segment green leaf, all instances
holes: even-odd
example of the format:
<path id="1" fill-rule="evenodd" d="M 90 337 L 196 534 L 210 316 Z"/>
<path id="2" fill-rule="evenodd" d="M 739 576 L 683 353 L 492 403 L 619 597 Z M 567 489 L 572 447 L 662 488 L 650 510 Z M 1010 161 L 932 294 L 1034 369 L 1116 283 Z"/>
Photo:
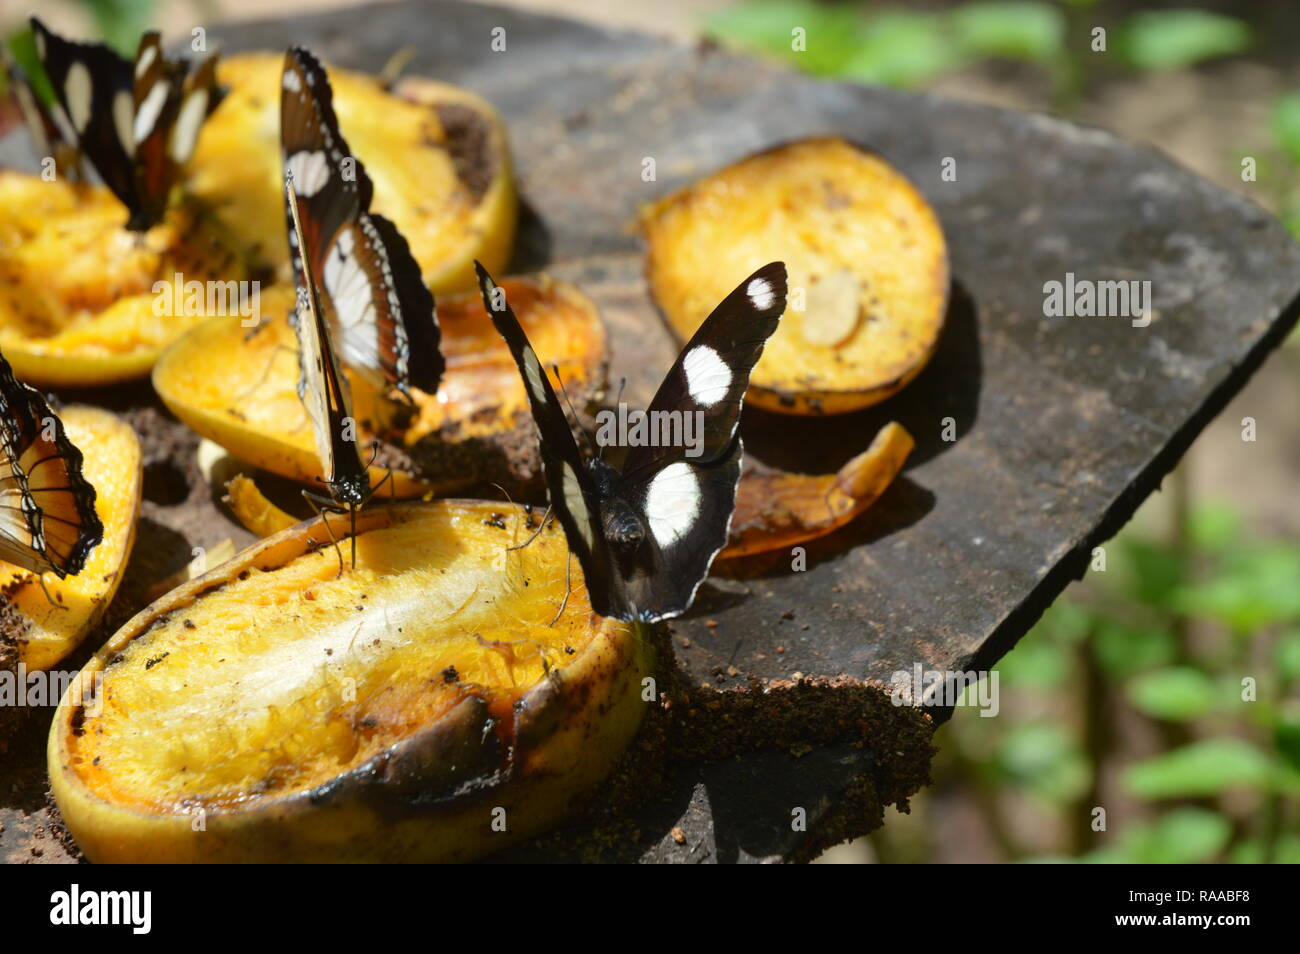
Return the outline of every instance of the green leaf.
<path id="1" fill-rule="evenodd" d="M 1276 768 L 1268 755 L 1247 742 L 1233 738 L 1218 738 L 1196 742 L 1136 764 L 1128 769 L 1124 777 L 1125 786 L 1135 796 L 1149 800 L 1172 798 L 1211 796 L 1233 788 L 1264 790 L 1271 788 L 1276 779 Z"/>
<path id="2" fill-rule="evenodd" d="M 1216 685 L 1211 678 L 1199 670 L 1189 667 L 1173 667 L 1150 672 L 1137 677 L 1128 687 L 1129 699 L 1138 710 L 1152 717 L 1172 721 L 1184 721 L 1203 715 L 1214 707 L 1217 695 Z"/>
<path id="3" fill-rule="evenodd" d="M 1293 630 L 1280 634 L 1275 650 L 1276 663 L 1279 676 L 1284 684 L 1297 680 L 1300 676 L 1300 631 Z"/>
<path id="4" fill-rule="evenodd" d="M 856 49 L 862 27 L 861 19 L 856 10 L 846 5 L 817 3 L 810 0 L 754 0 L 711 14 L 706 18 L 704 28 L 707 35 L 726 45 L 778 57 L 809 73 L 837 76 Z M 797 39 L 803 48 L 796 49 L 796 31 L 801 31 Z"/>
<path id="5" fill-rule="evenodd" d="M 1241 526 L 1241 519 L 1235 508 L 1222 504 L 1202 504 L 1194 507 L 1188 518 L 1188 537 L 1198 549 L 1209 551 L 1221 550 L 1236 542 L 1240 534 Z"/>
<path id="6" fill-rule="evenodd" d="M 1145 604 L 1158 608 L 1168 608 L 1186 577 L 1185 565 L 1182 557 L 1166 545 L 1153 543 L 1132 537 L 1125 537 L 1120 542 L 1120 552 L 1123 558 L 1124 580 L 1134 597 Z"/>
<path id="7" fill-rule="evenodd" d="M 1093 643 L 1099 664 L 1106 673 L 1115 678 L 1122 678 L 1142 670 L 1171 663 L 1175 655 L 1175 643 L 1171 633 L 1163 629 L 1131 627 L 1112 621 L 1108 621 L 1099 625 Z"/>
<path id="8" fill-rule="evenodd" d="M 1287 92 L 1282 94 L 1274 101 L 1270 110 L 1270 124 L 1277 143 L 1292 162 L 1300 165 L 1300 92 Z"/>
<path id="9" fill-rule="evenodd" d="M 1017 725 L 1009 729 L 997 754 L 998 767 L 1011 779 L 1043 798 L 1058 803 L 1066 802 L 1078 796 L 1087 784 L 1090 770 L 1073 737 L 1057 724 L 1041 722 Z"/>
<path id="10" fill-rule="evenodd" d="M 980 2 L 963 4 L 951 13 L 950 20 L 958 48 L 971 57 L 995 57 L 1049 64 L 1064 53 L 1065 20 L 1061 11 L 1043 2 L 1007 2 Z"/>
<path id="11" fill-rule="evenodd" d="M 1086 607 L 1078 603 L 1063 599 L 1049 607 L 1032 632 L 1040 633 L 1043 637 L 1068 644 L 1078 643 L 1092 631 L 1095 622 L 1093 613 Z"/>
<path id="12" fill-rule="evenodd" d="M 1047 689 L 1060 688 L 1066 684 L 1072 672 L 1072 653 L 1068 648 L 1047 638 L 1046 634 L 1036 635 L 1032 631 L 1009 653 L 996 665 L 1001 679 L 1005 685 Z"/>
<path id="13" fill-rule="evenodd" d="M 1225 848 L 1231 835 L 1231 824 L 1226 818 L 1212 811 L 1201 808 L 1188 807 L 1171 810 L 1150 827 L 1122 835 L 1122 850 L 1134 863 L 1157 864 L 1187 864 L 1211 861 Z"/>
<path id="14" fill-rule="evenodd" d="M 1184 9 L 1141 12 L 1130 17 L 1121 25 L 1117 47 L 1122 57 L 1129 65 L 1142 70 L 1165 70 L 1187 67 L 1209 60 L 1242 52 L 1250 46 L 1252 39 L 1250 27 L 1244 21 L 1202 10 Z"/>
<path id="15" fill-rule="evenodd" d="M 137 51 L 142 33 L 148 28 L 153 16 L 155 0 L 81 0 L 81 5 L 90 11 L 105 42 L 125 56 L 133 58 Z"/>
<path id="16" fill-rule="evenodd" d="M 1194 615 L 1208 616 L 1240 634 L 1248 634 L 1265 627 L 1300 619 L 1300 587 L 1295 584 L 1300 578 L 1300 549 L 1288 544 L 1269 544 L 1231 555 L 1223 561 L 1214 577 L 1178 590 L 1171 602 L 1176 609 Z"/>
<path id="17" fill-rule="evenodd" d="M 943 30 L 941 20 L 935 15 L 901 12 L 877 15 L 868 20 L 857 36 L 854 50 L 841 66 L 838 75 L 859 81 L 895 86 L 917 86 L 944 72 L 961 67 L 965 61 L 963 55 Z"/>
<path id="18" fill-rule="evenodd" d="M 1293 709 L 1279 713 L 1274 724 L 1274 745 L 1280 757 L 1292 770 L 1300 771 L 1300 712 Z"/>
<path id="19" fill-rule="evenodd" d="M 1265 861 L 1265 853 L 1263 844 L 1258 838 L 1238 843 L 1230 852 L 1228 859 L 1232 864 L 1259 864 Z M 1282 864 L 1300 864 L 1300 835 L 1284 834 L 1278 838 L 1273 858 L 1274 862 Z"/>

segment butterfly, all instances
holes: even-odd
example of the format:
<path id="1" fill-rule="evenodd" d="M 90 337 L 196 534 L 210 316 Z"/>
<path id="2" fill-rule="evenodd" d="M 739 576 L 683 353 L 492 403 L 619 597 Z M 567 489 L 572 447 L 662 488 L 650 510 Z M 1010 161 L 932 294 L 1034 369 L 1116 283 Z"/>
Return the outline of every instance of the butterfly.
<path id="1" fill-rule="evenodd" d="M 356 560 L 356 513 L 372 496 L 367 467 L 362 462 L 356 439 L 356 424 L 352 414 L 349 385 L 333 347 L 312 265 L 305 258 L 297 275 L 297 313 L 293 323 L 298 338 L 300 368 L 299 393 L 312 427 L 330 498 L 319 497 L 304 490 L 303 495 L 318 510 L 347 510 L 351 519 L 352 566 Z M 285 190 L 292 232 L 302 241 L 301 213 L 292 172 L 286 172 Z M 323 513 L 322 518 L 339 555 L 341 573 L 343 568 L 342 553 Z"/>
<path id="2" fill-rule="evenodd" d="M 659 388 L 648 411 L 652 421 L 656 412 L 696 416 L 700 438 L 690 454 L 685 446 L 632 446 L 620 471 L 598 456 L 584 461 L 551 384 L 505 296 L 483 267 L 475 263 L 485 308 L 506 341 L 521 372 L 541 444 L 543 467 L 551 504 L 582 567 L 592 607 L 603 616 L 652 622 L 684 613 L 727 538 L 740 475 L 743 449 L 737 427 L 750 374 L 785 309 L 787 282 L 785 264 L 776 261 L 756 271 L 721 302 L 689 340 Z"/>
<path id="3" fill-rule="evenodd" d="M 109 189 L 123 202 L 129 213 L 127 229 L 144 232 L 162 218 L 172 186 L 192 154 L 203 122 L 216 109 L 225 94 L 216 84 L 216 55 L 210 56 L 193 68 L 187 60 L 165 57 L 157 31 L 144 33 L 133 62 L 126 60 L 105 44 L 72 42 L 52 32 L 34 16 L 31 20 L 37 53 L 81 153 Z"/>
<path id="4" fill-rule="evenodd" d="M 49 110 L 40 97 L 28 76 L 4 50 L 0 49 L 0 60 L 3 64 L 11 93 L 27 126 L 37 155 L 54 159 L 56 175 L 67 181 L 81 181 L 84 177 L 81 165 L 80 152 L 75 143 L 75 137 L 62 110 Z"/>
<path id="5" fill-rule="evenodd" d="M 304 273 L 309 267 L 320 283 L 320 303 L 343 362 L 384 393 L 394 388 L 408 400 L 411 386 L 434 395 L 445 368 L 435 304 L 405 239 L 388 219 L 369 210 L 374 187 L 362 164 L 353 157 L 337 123 L 329 80 L 319 61 L 304 48 L 291 48 L 285 55 L 281 94 L 281 139 L 284 165 L 291 173 L 299 209 L 300 229 L 289 229 L 290 255 L 299 287 L 303 286 Z"/>
<path id="6" fill-rule="evenodd" d="M 104 528 L 95 508 L 96 492 L 82 474 L 83 454 L 69 441 L 62 423 L 39 392 L 17 380 L 8 362 L 0 355 L 0 559 L 37 574 L 52 572 L 59 578 L 80 573 L 91 550 L 101 542 Z"/>

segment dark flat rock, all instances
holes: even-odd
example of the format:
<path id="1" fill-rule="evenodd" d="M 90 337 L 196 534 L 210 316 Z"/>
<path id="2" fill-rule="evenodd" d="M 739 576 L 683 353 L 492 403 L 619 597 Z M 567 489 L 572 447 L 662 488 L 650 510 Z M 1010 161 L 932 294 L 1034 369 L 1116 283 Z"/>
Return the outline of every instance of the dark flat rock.
<path id="1" fill-rule="evenodd" d="M 670 627 L 680 675 L 690 685 L 779 698 L 761 688 L 776 679 L 844 677 L 888 690 L 899 671 L 988 669 L 1023 635 L 1069 581 L 1084 573 L 1090 551 L 1117 531 L 1298 318 L 1300 246 L 1262 209 L 1199 179 L 1160 154 L 1063 120 L 854 85 L 822 83 L 731 54 L 492 7 L 441 2 L 398 4 L 213 30 L 228 51 L 306 44 L 340 66 L 376 71 L 402 46 L 417 50 L 408 72 L 464 85 L 492 101 L 508 120 L 525 208 L 515 270 L 543 269 L 578 283 L 594 298 L 612 329 L 613 379 L 628 377 L 628 401 L 645 404 L 677 350 L 647 294 L 634 225 L 638 206 L 748 153 L 807 134 L 836 133 L 876 150 L 908 175 L 939 212 L 950 245 L 953 285 L 947 327 L 934 361 L 901 395 L 874 409 L 833 420 L 789 420 L 750 409 L 743 425 L 748 450 L 770 463 L 805 472 L 829 472 L 865 446 L 883 422 L 898 419 L 918 440 L 905 474 L 864 518 L 810 548 L 807 572 L 790 573 L 788 559 L 747 564 L 707 583 L 693 612 Z M 895 708 L 897 724 L 876 710 L 864 745 L 820 744 L 798 760 L 787 751 L 727 751 L 727 761 L 683 760 L 637 812 L 637 833 L 614 848 L 592 849 L 600 820 L 512 852 L 513 857 L 737 861 L 803 857 L 821 840 L 861 833 L 879 823 L 878 803 L 906 795 L 924 775 L 930 751 L 917 743 L 908 767 L 886 769 L 879 740 L 902 738 L 916 713 Z M 1079 279 L 1151 281 L 1155 319 L 1142 328 L 1123 318 L 1044 318 L 1044 283 Z M 193 513 L 170 528 L 187 537 L 213 535 Z M 790 831 L 791 805 L 807 808 L 809 834 Z M 659 181 L 641 181 L 642 158 L 655 157 Z M 507 50 L 491 51 L 492 30 L 506 30 Z M 946 157 L 956 160 L 956 181 L 940 177 Z M 949 418 L 957 439 L 942 439 Z"/>

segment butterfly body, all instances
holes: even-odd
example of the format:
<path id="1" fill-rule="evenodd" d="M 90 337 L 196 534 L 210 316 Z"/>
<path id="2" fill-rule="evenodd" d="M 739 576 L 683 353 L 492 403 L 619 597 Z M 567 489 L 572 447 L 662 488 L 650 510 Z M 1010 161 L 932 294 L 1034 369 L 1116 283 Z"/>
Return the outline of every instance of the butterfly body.
<path id="1" fill-rule="evenodd" d="M 480 265 L 478 271 L 484 304 L 518 364 L 542 446 L 543 467 L 551 504 L 565 529 L 570 548 L 582 565 L 592 606 L 600 615 L 650 622 L 678 615 L 689 607 L 714 558 L 726 541 L 740 476 L 743 447 L 737 429 L 749 375 L 784 310 L 786 291 L 785 265 L 773 263 L 755 272 L 718 306 L 683 349 L 652 401 L 648 415 L 698 415 L 700 440 L 693 451 L 672 443 L 631 446 L 620 470 L 598 457 L 584 461 L 548 378 L 502 292 Z"/>

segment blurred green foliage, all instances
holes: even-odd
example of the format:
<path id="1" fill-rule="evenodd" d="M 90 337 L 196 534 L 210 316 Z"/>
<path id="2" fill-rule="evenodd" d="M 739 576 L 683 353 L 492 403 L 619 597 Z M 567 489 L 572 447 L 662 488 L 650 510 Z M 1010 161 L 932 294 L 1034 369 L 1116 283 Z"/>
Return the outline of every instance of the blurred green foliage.
<path id="1" fill-rule="evenodd" d="M 750 0 L 708 16 L 704 30 L 719 42 L 778 58 L 811 74 L 895 86 L 920 86 L 940 76 L 991 59 L 1027 62 L 1047 68 L 1063 83 L 1071 82 L 1094 61 L 1090 31 L 1107 5 L 1087 0 L 1059 3 L 1036 0 L 976 0 L 939 12 L 912 12 L 900 4 L 806 0 Z M 1118 61 L 1130 69 L 1145 71 L 1181 68 L 1245 51 L 1253 41 L 1250 27 L 1243 20 L 1193 9 L 1138 12 L 1118 21 L 1114 46 Z"/>
<path id="2" fill-rule="evenodd" d="M 1090 573 L 1082 599 L 1061 599 L 998 666 L 1005 718 L 985 719 L 958 710 L 945 743 L 956 747 L 961 766 L 975 766 L 985 812 L 1000 812 L 1025 797 L 1055 818 L 1063 830 L 1084 828 L 1068 857 L 1054 855 L 1039 860 L 1148 863 L 1295 861 L 1300 855 L 1300 545 L 1249 538 L 1231 508 L 1205 504 L 1189 511 L 1183 533 L 1170 540 L 1153 539 L 1130 529 L 1108 545 L 1108 569 Z M 1086 824 L 1094 807 L 1108 805 L 1117 790 L 1140 807 L 1112 815 L 1106 832 L 1093 832 Z M 1152 741 L 1133 752 L 1120 741 L 1134 732 Z M 1013 858 L 1033 854 L 1014 843 L 1003 846 Z M 1091 665 L 1101 678 L 1085 677 Z"/>

